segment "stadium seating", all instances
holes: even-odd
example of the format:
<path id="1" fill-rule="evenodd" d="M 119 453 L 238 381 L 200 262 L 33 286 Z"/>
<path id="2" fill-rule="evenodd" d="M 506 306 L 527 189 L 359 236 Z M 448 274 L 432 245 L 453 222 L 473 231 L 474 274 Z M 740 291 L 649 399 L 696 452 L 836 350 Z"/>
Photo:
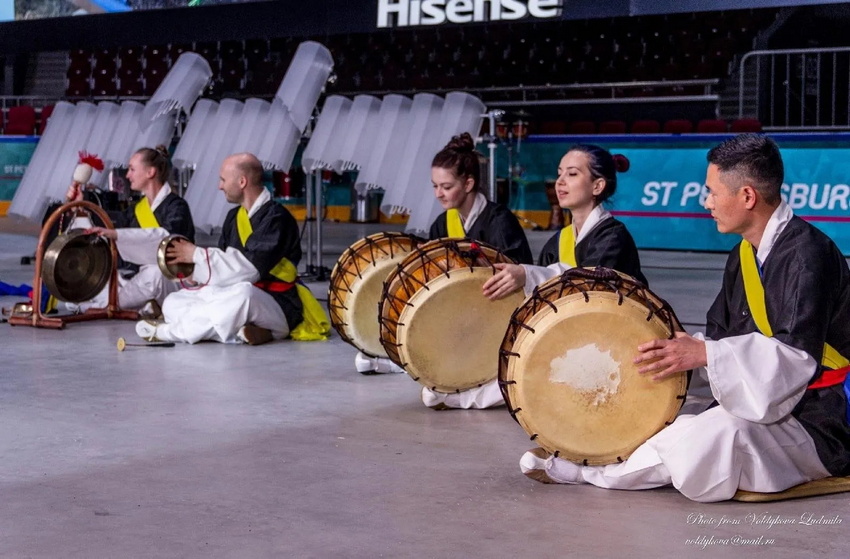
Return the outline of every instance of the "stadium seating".
<path id="1" fill-rule="evenodd" d="M 31 135 L 35 134 L 36 117 L 35 110 L 32 106 L 15 106 L 9 108 L 6 119 L 6 123 L 4 131 L 5 135 Z"/>

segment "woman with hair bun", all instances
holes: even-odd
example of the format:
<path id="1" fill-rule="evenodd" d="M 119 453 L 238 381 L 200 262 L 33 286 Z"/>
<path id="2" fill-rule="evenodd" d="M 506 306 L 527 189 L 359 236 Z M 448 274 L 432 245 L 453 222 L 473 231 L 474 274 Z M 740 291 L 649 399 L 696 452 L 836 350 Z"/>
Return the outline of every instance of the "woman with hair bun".
<path id="1" fill-rule="evenodd" d="M 506 255 L 521 263 L 529 264 L 533 263 L 533 256 L 524 232 L 516 217 L 505 206 L 490 201 L 479 191 L 480 181 L 480 171 L 479 154 L 475 149 L 472 137 L 468 132 L 454 136 L 444 148 L 436 154 L 432 161 L 431 179 L 436 197 L 446 211 L 439 215 L 430 228 L 429 236 L 431 240 L 449 237 L 474 239 L 490 244 Z M 356 369 L 363 374 L 386 373 L 402 373 L 405 371 L 387 358 L 369 356 L 359 351 L 354 361 Z M 435 400 L 443 397 L 437 394 L 429 400 L 423 391 L 423 401 L 435 401 L 432 407 L 446 402 Z M 494 385 L 496 395 L 502 400 L 498 387 Z"/>
<path id="2" fill-rule="evenodd" d="M 488 200 L 480 190 L 480 166 L 479 155 L 469 132 L 452 138 L 446 146 L 433 157 L 431 175 L 435 196 L 446 211 L 437 217 L 430 229 L 429 238 L 461 237 L 477 240 L 491 245 L 518 262 L 529 264 L 533 262 L 533 257 L 523 229 L 516 217 L 505 206 Z"/>
<path id="3" fill-rule="evenodd" d="M 495 264 L 501 270 L 483 286 L 484 294 L 492 300 L 500 299 L 520 288 L 530 295 L 534 287 L 572 267 L 607 267 L 629 275 L 647 285 L 647 281 L 641 270 L 638 252 L 633 239 L 623 223 L 613 217 L 602 205 L 615 193 L 617 186 L 617 173 L 626 172 L 631 164 L 625 156 L 612 154 L 600 146 L 579 144 L 571 147 L 561 160 L 555 187 L 560 206 L 571 211 L 572 223 L 554 235 L 542 249 L 537 266 L 522 266 L 506 264 Z"/>
<path id="4" fill-rule="evenodd" d="M 179 234 L 194 242 L 195 229 L 189 207 L 185 200 L 173 193 L 168 181 L 172 169 L 166 145 L 159 145 L 155 148 L 144 147 L 137 150 L 129 160 L 127 175 L 131 190 L 142 194 L 142 198 L 123 212 L 107 212 L 116 229 L 94 227 L 88 230 L 115 241 L 122 260 L 119 277 L 118 303 L 121 308 L 131 310 L 144 309 L 154 315 L 159 314 L 159 306 L 167 294 L 178 289 L 179 285 L 165 279 L 157 265 L 156 259 L 158 246 L 161 240 L 170 234 Z M 102 307 L 107 304 L 108 288 L 91 300 L 77 305 L 68 304 L 69 310 L 84 311 L 92 307 Z M 84 185 L 73 181 L 66 194 L 66 202 L 82 200 Z"/>

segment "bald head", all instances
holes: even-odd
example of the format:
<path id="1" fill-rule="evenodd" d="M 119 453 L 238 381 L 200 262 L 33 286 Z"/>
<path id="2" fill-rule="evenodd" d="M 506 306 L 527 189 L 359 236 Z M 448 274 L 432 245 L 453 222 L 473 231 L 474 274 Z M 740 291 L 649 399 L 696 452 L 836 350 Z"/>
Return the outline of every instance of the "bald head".
<path id="1" fill-rule="evenodd" d="M 229 203 L 244 204 L 246 197 L 251 204 L 263 189 L 263 167 L 257 157 L 249 153 L 239 153 L 227 157 L 222 163 L 220 171 L 220 180 L 219 189 L 223 191 Z"/>

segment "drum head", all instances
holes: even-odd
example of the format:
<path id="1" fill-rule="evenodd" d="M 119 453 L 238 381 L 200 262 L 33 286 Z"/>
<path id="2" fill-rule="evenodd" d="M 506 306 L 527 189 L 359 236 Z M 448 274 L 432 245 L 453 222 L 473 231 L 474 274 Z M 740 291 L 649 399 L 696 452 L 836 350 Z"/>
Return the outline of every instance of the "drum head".
<path id="1" fill-rule="evenodd" d="M 76 229 L 58 236 L 50 243 L 43 256 L 41 273 L 43 282 L 50 293 L 60 301 L 77 303 L 90 300 L 103 290 L 110 278 L 113 267 L 113 257 L 108 241 L 95 234 L 87 234 L 81 229 Z"/>
<path id="2" fill-rule="evenodd" d="M 410 298 L 400 315 L 397 333 L 399 358 L 406 370 L 415 380 L 436 391 L 448 393 L 476 387 L 493 380 L 497 377 L 499 348 L 512 313 L 523 300 L 522 292 L 516 292 L 501 300 L 491 301 L 483 296 L 482 287 L 485 281 L 494 275 L 491 268 L 476 267 L 452 270 L 450 275 L 440 275 L 430 281 Z"/>
<path id="3" fill-rule="evenodd" d="M 357 241 L 343 253 L 332 271 L 328 294 L 328 306 L 331 323 L 343 339 L 361 351 L 371 356 L 388 357 L 380 340 L 379 305 L 383 290 L 383 284 L 387 277 L 422 239 L 414 236 L 400 233 L 378 233 Z"/>
<path id="4" fill-rule="evenodd" d="M 565 459 L 588 465 L 602 465 L 625 460 L 635 449 L 673 420 L 681 406 L 687 387 L 686 375 L 675 375 L 656 382 L 649 375 L 639 375 L 633 361 L 640 343 L 671 336 L 669 325 L 657 313 L 648 318 L 647 308 L 638 301 L 605 291 L 594 291 L 587 293 L 576 293 L 557 299 L 534 314 L 516 334 L 503 378 L 516 419 L 542 448 Z"/>

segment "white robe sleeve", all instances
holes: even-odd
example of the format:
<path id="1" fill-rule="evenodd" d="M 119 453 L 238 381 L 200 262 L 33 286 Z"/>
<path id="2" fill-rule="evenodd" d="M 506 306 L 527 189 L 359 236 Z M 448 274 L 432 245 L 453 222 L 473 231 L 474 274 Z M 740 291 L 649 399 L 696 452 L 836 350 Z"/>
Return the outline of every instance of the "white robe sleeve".
<path id="1" fill-rule="evenodd" d="M 817 364 L 807 352 L 793 348 L 773 338 L 769 338 L 759 333 L 730 337 L 715 341 L 706 341 L 707 366 L 706 371 L 714 397 L 723 408 L 731 414 L 742 419 L 763 424 L 773 423 L 787 417 L 802 397 L 815 371 Z"/>
<path id="2" fill-rule="evenodd" d="M 126 261 L 141 265 L 157 265 L 157 250 L 162 239 L 170 234 L 165 228 L 122 228 L 116 229 L 117 239 L 116 245 L 121 258 Z"/>
<path id="3" fill-rule="evenodd" d="M 547 280 L 560 275 L 573 267 L 557 262 L 545 267 L 530 265 L 522 265 L 526 273 L 526 279 L 524 287 L 525 296 L 530 296 L 535 287 Z"/>
<path id="4" fill-rule="evenodd" d="M 195 267 L 192 279 L 198 283 L 219 286 L 230 286 L 242 282 L 254 283 L 259 280 L 259 272 L 249 260 L 238 250 L 230 247 L 225 251 L 215 248 L 208 248 L 196 247 L 193 256 Z"/>

